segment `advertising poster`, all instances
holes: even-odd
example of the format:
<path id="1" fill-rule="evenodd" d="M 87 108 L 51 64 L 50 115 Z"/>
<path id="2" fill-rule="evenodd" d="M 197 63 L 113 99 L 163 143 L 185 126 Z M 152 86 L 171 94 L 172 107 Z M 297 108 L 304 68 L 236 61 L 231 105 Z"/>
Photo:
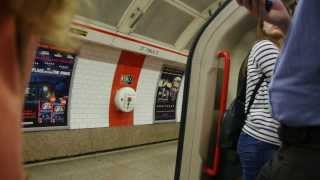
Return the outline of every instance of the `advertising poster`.
<path id="1" fill-rule="evenodd" d="M 176 107 L 177 99 L 182 80 L 183 75 L 184 71 L 178 69 L 167 67 L 162 68 L 162 73 L 160 79 L 158 83 L 158 87 L 156 96 L 155 109 L 155 121 L 158 122 L 172 120 L 172 121 L 176 120 Z"/>
<path id="2" fill-rule="evenodd" d="M 76 55 L 73 53 L 58 50 L 44 46 L 42 46 L 37 49 L 35 60 L 33 64 L 30 82 L 25 92 L 24 116 L 22 124 L 24 128 L 53 127 L 68 126 L 67 117 L 67 113 L 69 98 L 69 88 L 74 64 Z"/>

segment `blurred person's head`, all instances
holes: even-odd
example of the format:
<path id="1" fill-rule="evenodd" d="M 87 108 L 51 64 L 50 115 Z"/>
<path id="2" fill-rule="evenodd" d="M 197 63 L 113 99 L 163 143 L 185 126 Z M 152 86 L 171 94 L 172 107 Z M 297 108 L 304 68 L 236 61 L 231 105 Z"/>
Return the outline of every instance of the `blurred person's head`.
<path id="1" fill-rule="evenodd" d="M 75 0 L 1 0 L 0 11 L 0 80 L 1 84 L 0 89 L 0 110 L 2 118 L 0 133 L 1 152 L 0 155 L 0 179 L 25 179 L 23 173 L 22 158 L 21 126 L 21 122 L 24 94 L 26 83 L 29 79 L 32 63 L 34 59 L 34 54 L 40 38 L 51 40 L 52 43 L 65 43 L 61 40 L 67 39 L 69 26 L 71 22 L 74 11 L 74 6 Z"/>
<path id="2" fill-rule="evenodd" d="M 6 36 L 8 44 L 7 49 L 2 49 L 2 51 L 12 51 L 12 56 L 19 64 L 25 79 L 22 79 L 26 82 L 29 74 L 37 45 L 40 38 L 52 43 L 59 45 L 66 44 L 68 41 L 69 28 L 75 11 L 75 0 L 2 0 L 0 10 L 0 30 L 2 30 L 0 35 L 2 39 Z"/>
<path id="3" fill-rule="evenodd" d="M 22 36 L 36 35 L 45 38 L 56 41 L 56 43 L 62 43 L 65 38 L 68 34 L 68 29 L 72 19 L 75 9 L 75 0 L 3 0 L 1 10 L 0 16 L 4 17 L 9 16 L 13 16 L 15 20 L 17 32 L 22 34 Z"/>

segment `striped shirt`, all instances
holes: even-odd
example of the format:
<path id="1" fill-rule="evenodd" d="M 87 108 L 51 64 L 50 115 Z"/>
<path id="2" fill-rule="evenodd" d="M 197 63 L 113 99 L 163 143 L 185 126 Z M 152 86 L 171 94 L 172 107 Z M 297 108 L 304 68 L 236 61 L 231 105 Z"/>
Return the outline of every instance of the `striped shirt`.
<path id="1" fill-rule="evenodd" d="M 264 80 L 258 90 L 253 103 L 247 116 L 245 124 L 243 128 L 243 132 L 259 140 L 276 145 L 280 145 L 280 141 L 277 132 L 279 126 L 279 122 L 272 118 L 271 112 L 271 108 L 269 100 L 268 88 L 273 72 L 274 66 L 279 54 L 279 49 L 271 41 L 267 40 L 263 40 L 256 43 L 252 49 L 249 56 L 247 70 L 247 77 L 246 100 L 246 112 L 248 107 L 250 99 L 256 86 L 263 74 L 267 77 Z"/>

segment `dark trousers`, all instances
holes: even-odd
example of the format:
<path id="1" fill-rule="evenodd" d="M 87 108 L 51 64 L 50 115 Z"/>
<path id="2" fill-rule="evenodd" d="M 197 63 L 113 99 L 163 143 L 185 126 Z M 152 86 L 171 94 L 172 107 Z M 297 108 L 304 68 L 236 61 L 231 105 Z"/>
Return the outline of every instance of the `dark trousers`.
<path id="1" fill-rule="evenodd" d="M 259 174 L 257 180 L 320 180 L 320 171 L 319 167 L 320 163 L 320 129 L 314 128 L 311 129 L 307 128 L 290 128 L 282 126 L 279 131 L 279 135 L 283 143 L 279 151 L 272 160 L 267 163 L 262 169 Z"/>
<path id="2" fill-rule="evenodd" d="M 238 148 L 237 149 L 241 164 L 242 172 L 242 179 L 245 180 L 255 180 L 259 172 L 265 163 L 272 159 L 273 155 L 279 148 L 278 146 L 258 140 L 243 132 L 242 132 L 239 138 Z"/>

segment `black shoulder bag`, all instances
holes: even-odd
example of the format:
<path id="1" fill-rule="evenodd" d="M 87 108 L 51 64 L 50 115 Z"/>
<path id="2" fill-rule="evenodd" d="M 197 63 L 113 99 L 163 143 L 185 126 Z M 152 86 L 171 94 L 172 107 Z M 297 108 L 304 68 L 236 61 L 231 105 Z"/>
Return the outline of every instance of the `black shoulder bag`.
<path id="1" fill-rule="evenodd" d="M 222 122 L 221 147 L 224 148 L 232 149 L 236 150 L 239 137 L 248 114 L 253 103 L 258 90 L 263 82 L 265 78 L 265 75 L 262 75 L 262 76 L 255 87 L 255 88 L 249 102 L 247 110 L 245 112 L 246 92 L 247 64 L 247 62 L 244 62 L 241 67 L 241 68 L 238 80 L 238 91 L 237 96 L 231 104 L 227 110 L 224 115 L 224 118 Z"/>

